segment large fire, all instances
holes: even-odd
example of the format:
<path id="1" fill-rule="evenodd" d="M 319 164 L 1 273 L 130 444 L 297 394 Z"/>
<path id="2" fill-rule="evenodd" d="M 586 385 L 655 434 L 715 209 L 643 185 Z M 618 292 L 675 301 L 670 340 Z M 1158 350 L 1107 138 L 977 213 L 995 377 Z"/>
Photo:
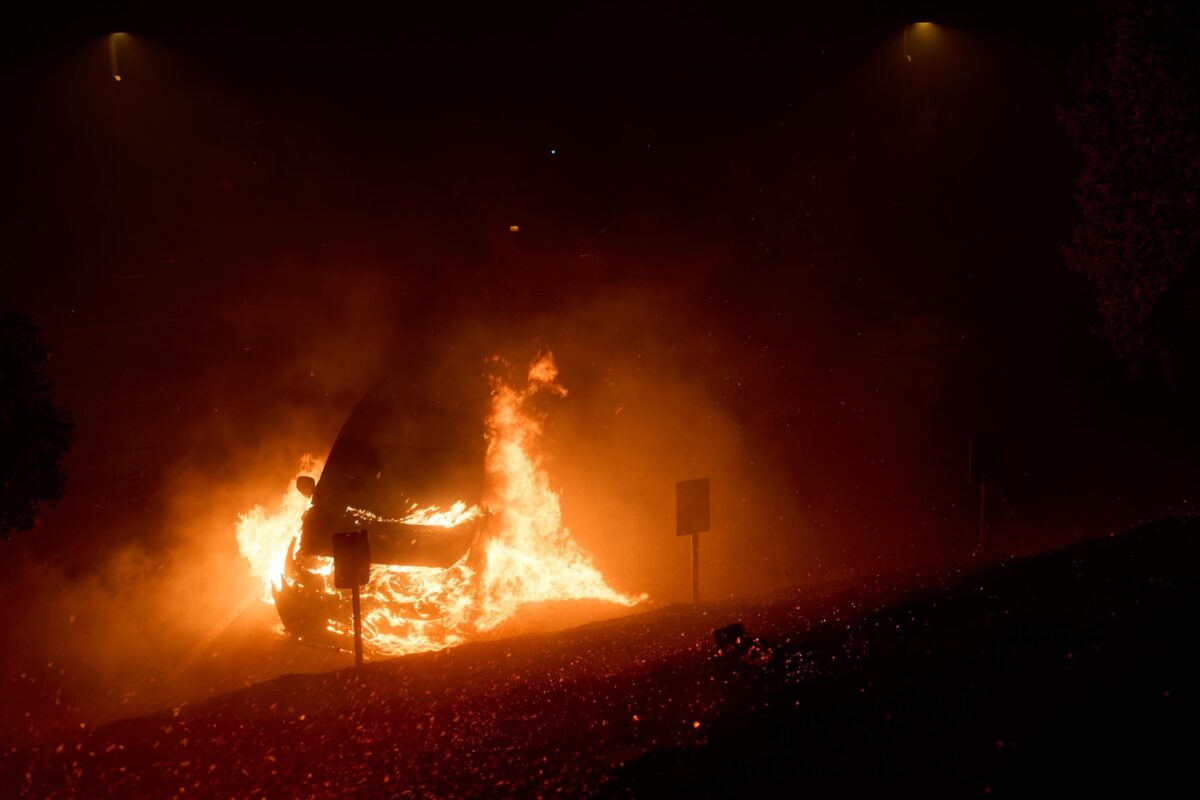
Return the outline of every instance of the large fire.
<path id="1" fill-rule="evenodd" d="M 460 501 L 447 508 L 414 506 L 401 520 L 384 520 L 367 509 L 346 509 L 364 524 L 387 521 L 449 528 L 486 515 L 491 517 L 469 552 L 448 568 L 373 565 L 369 582 L 362 591 L 364 644 L 378 653 L 397 655 L 453 646 L 496 628 L 528 603 L 570 600 L 596 600 L 630 607 L 646 597 L 625 595 L 611 588 L 562 523 L 560 503 L 536 450 L 542 427 L 527 407 L 531 398 L 542 391 L 565 397 L 552 356 L 547 354 L 534 361 L 521 388 L 493 375 L 491 403 L 485 427 L 487 438 L 486 467 L 489 489 L 483 508 Z M 285 581 L 288 561 L 296 556 L 303 515 L 310 501 L 292 488 L 270 512 L 258 506 L 238 519 L 237 532 L 238 547 L 255 575 L 264 580 L 264 601 L 270 603 Z M 307 574 L 318 576 L 323 593 L 334 595 L 331 558 L 311 557 Z M 327 621 L 327 630 L 336 636 L 349 637 L 349 620 L 340 615 Z M 305 455 L 300 473 L 319 477 L 323 464 Z"/>

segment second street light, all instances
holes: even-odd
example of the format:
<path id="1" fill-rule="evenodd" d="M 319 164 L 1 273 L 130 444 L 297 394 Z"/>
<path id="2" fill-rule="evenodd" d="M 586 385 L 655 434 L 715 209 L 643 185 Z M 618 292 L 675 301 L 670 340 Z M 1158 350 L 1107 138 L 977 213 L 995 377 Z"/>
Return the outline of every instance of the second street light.
<path id="1" fill-rule="evenodd" d="M 919 21 L 921 22 L 910 23 L 904 27 L 902 34 L 902 54 L 906 63 L 912 62 L 912 54 L 910 51 L 910 33 L 915 40 L 922 38 L 924 34 L 931 33 L 935 27 L 933 23 L 928 21 Z"/>

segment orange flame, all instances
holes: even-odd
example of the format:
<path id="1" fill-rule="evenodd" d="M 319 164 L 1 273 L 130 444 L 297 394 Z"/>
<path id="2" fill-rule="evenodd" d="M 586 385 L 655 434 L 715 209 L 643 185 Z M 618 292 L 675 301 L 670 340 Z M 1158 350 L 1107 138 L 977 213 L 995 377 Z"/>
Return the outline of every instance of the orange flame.
<path id="1" fill-rule="evenodd" d="M 249 563 L 252 574 L 264 581 L 264 603 L 273 604 L 272 588 L 279 588 L 291 542 L 299 536 L 302 516 L 311 502 L 292 486 L 282 497 L 274 510 L 269 511 L 258 505 L 245 514 L 239 516 L 236 530 L 239 552 Z M 324 463 L 306 453 L 300 460 L 300 473 L 319 478 Z"/>
<path id="2" fill-rule="evenodd" d="M 488 442 L 486 465 L 490 488 L 484 509 L 459 501 L 447 509 L 413 506 L 401 520 L 386 520 L 365 509 L 346 509 L 361 522 L 393 521 L 448 528 L 491 514 L 487 531 L 464 557 L 447 569 L 382 565 L 372 567 L 370 581 L 362 591 L 364 641 L 369 648 L 390 656 L 454 646 L 500 625 L 529 603 L 568 600 L 598 600 L 629 607 L 645 600 L 645 595 L 629 596 L 612 589 L 562 523 L 559 501 L 535 447 L 542 428 L 526 407 L 529 399 L 543 391 L 565 397 L 551 354 L 537 358 L 529 369 L 526 385 L 519 389 L 493 376 L 491 408 L 486 423 Z M 271 602 L 272 588 L 282 586 L 285 565 L 299 533 L 308 500 L 294 490 L 286 494 L 272 513 L 258 507 L 238 519 L 238 545 L 256 575 L 264 579 L 267 602 Z M 334 594 L 331 559 L 314 557 L 308 571 L 322 578 L 326 594 Z M 350 620 L 338 618 L 328 620 L 328 631 L 349 637 Z M 307 457 L 302 472 L 319 472 L 320 464 Z"/>
<path id="3" fill-rule="evenodd" d="M 482 516 L 483 512 L 478 506 L 467 507 L 464 501 L 457 501 L 449 509 L 443 510 L 436 506 L 421 507 L 414 503 L 405 517 L 398 519 L 389 519 L 376 514 L 368 510 L 347 507 L 346 511 L 359 521 L 366 522 L 395 522 L 407 524 L 449 528 L 454 527 Z"/>
<path id="4" fill-rule="evenodd" d="M 568 530 L 563 527 L 558 495 L 550 488 L 548 475 L 533 449 L 542 427 L 524 410 L 529 399 L 542 390 L 565 396 L 567 390 L 557 383 L 557 368 L 550 354 L 544 354 L 529 367 L 527 387 L 520 391 L 493 377 L 493 399 L 488 424 L 487 466 L 495 494 L 493 499 L 498 517 L 497 534 L 486 543 L 486 570 L 482 578 L 482 606 L 478 626 L 486 631 L 512 616 L 521 604 L 538 601 L 573 599 L 596 599 L 631 606 L 641 598 L 630 598 L 611 589 L 586 554 L 571 538 Z"/>

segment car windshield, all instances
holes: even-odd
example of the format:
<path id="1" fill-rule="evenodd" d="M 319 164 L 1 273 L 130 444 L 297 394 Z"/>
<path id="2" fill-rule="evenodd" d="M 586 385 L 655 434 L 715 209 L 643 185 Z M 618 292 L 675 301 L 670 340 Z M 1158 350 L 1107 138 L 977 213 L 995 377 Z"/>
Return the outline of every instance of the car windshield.
<path id="1" fill-rule="evenodd" d="M 349 506 L 389 519 L 403 519 L 415 506 L 447 508 L 460 500 L 471 506 L 482 501 L 485 452 L 484 420 L 487 412 L 488 393 L 483 374 L 471 359 L 452 369 L 448 367 L 428 371 L 404 370 L 375 386 L 349 415 L 327 459 L 312 502 L 329 513 L 341 513 Z"/>
<path id="2" fill-rule="evenodd" d="M 400 519 L 407 515 L 414 505 L 421 507 L 434 506 L 445 508 L 460 500 L 470 505 L 479 502 L 483 487 L 483 452 L 458 449 L 407 446 L 345 438 L 336 442 L 329 456 L 314 498 L 314 504 L 338 513 L 348 507 L 369 511 L 385 518 Z"/>

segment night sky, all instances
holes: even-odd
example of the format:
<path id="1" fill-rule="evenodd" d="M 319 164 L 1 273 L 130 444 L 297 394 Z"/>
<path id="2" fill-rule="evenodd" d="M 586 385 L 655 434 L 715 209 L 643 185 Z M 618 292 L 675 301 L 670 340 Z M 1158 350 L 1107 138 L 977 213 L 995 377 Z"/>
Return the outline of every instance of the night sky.
<path id="1" fill-rule="evenodd" d="M 546 423 L 551 473 L 563 484 L 566 519 L 617 585 L 672 601 L 686 596 L 686 553 L 670 535 L 671 481 L 712 473 L 724 539 L 713 533 L 713 590 L 724 596 L 854 574 L 945 566 L 969 555 L 977 510 L 966 472 L 969 435 L 995 431 L 1001 456 L 991 521 L 995 555 L 1035 551 L 1196 508 L 1196 425 L 1188 399 L 1151 373 L 1132 380 L 1096 334 L 1092 290 L 1062 257 L 1078 214 L 1072 193 L 1081 162 L 1056 114 L 1069 97 L 1072 54 L 1099 31 L 1093 4 L 837 4 L 809 7 L 612 3 L 394 11 L 385 17 L 336 5 L 310 11 L 125 6 L 62 19 L 37 10 L 7 27 L 3 65 L 5 190 L 0 305 L 32 315 L 48 341 L 57 399 L 77 420 L 66 497 L 35 528 L 2 545 L 6 601 L 63 614 L 82 595 L 122 614 L 178 577 L 187 549 L 200 547 L 202 565 L 229 563 L 235 512 L 279 495 L 302 452 L 324 453 L 355 400 L 382 371 L 421 368 L 418 352 L 486 343 L 516 363 L 553 349 L 570 395 Z M 7 671 L 71 656 L 73 645 L 36 639 L 23 622 Z M 217 600 L 194 611 L 205 621 L 228 610 Z"/>

